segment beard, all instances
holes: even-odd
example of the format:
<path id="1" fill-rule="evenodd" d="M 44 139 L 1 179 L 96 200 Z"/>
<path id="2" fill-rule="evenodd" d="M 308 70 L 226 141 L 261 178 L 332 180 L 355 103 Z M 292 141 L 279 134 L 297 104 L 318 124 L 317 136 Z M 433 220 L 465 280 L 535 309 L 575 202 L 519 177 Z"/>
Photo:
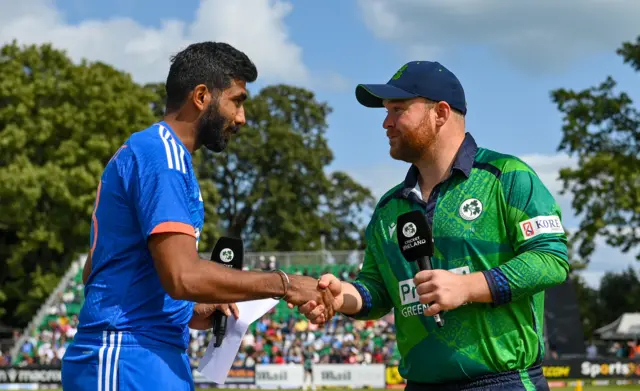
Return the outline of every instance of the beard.
<path id="1" fill-rule="evenodd" d="M 392 158 L 413 164 L 428 154 L 433 147 L 436 141 L 436 131 L 429 117 L 425 117 L 415 129 L 401 132 L 391 143 L 390 154 Z"/>
<path id="2" fill-rule="evenodd" d="M 216 152 L 222 152 L 226 147 L 232 133 L 237 133 L 239 126 L 234 125 L 232 121 L 224 117 L 219 110 L 219 103 L 213 100 L 208 106 L 206 110 L 201 117 L 198 124 L 197 133 L 198 144 L 204 146 L 211 151 Z"/>

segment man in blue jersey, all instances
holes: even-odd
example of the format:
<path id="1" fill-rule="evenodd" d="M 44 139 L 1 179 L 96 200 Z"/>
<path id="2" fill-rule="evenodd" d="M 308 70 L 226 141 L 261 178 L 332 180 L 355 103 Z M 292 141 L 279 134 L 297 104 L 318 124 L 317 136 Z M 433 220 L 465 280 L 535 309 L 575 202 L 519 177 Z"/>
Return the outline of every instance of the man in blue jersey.
<path id="1" fill-rule="evenodd" d="M 329 290 L 317 289 L 317 280 L 308 277 L 288 275 L 281 271 L 271 272 L 238 271 L 198 258 L 197 246 L 204 219 L 204 210 L 198 182 L 194 173 L 191 154 L 202 145 L 216 153 L 224 150 L 230 138 L 245 122 L 243 103 L 247 97 L 246 83 L 256 81 L 257 70 L 245 54 L 224 43 L 203 42 L 191 45 L 174 57 L 166 83 L 166 112 L 163 120 L 142 131 L 133 134 L 114 155 L 105 168 L 98 187 L 92 220 L 91 249 L 83 274 L 85 285 L 85 299 L 76 336 L 63 358 L 62 383 L 65 390 L 194 390 L 194 385 L 186 351 L 189 340 L 189 328 L 209 329 L 214 309 L 237 312 L 234 302 L 274 297 L 284 299 L 291 305 L 300 305 L 308 301 L 324 304 L 329 317 L 334 311 L 334 299 Z"/>

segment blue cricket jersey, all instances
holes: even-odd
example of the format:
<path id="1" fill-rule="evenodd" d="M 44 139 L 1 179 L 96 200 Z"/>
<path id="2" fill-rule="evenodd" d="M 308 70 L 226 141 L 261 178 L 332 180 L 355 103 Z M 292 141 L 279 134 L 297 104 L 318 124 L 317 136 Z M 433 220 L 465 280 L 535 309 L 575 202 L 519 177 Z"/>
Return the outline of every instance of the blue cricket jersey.
<path id="1" fill-rule="evenodd" d="M 155 233 L 178 232 L 194 236 L 198 242 L 204 219 L 204 209 L 199 187 L 192 165 L 191 154 L 165 122 L 159 122 L 147 129 L 133 134 L 114 155 L 104 170 L 97 192 L 90 236 L 91 242 L 92 269 L 85 288 L 85 301 L 80 313 L 78 334 L 97 334 L 106 330 L 125 331 L 184 349 L 188 346 L 189 336 L 188 323 L 195 303 L 172 299 L 162 287 L 147 244 L 150 235 Z"/>

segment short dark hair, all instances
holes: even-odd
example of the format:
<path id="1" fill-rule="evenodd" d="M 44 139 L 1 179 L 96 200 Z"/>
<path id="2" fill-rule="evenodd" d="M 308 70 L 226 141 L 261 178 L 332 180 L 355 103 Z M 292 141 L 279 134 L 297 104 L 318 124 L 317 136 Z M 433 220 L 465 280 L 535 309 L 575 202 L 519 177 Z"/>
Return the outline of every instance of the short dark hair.
<path id="1" fill-rule="evenodd" d="M 179 109 L 184 103 L 188 95 L 198 84 L 205 84 L 209 90 L 224 90 L 231 85 L 232 80 L 241 80 L 247 82 L 254 82 L 257 78 L 257 69 L 247 55 L 226 43 L 209 41 L 192 44 L 175 55 L 171 57 L 171 65 L 165 86 L 166 92 L 166 111 L 171 112 Z"/>

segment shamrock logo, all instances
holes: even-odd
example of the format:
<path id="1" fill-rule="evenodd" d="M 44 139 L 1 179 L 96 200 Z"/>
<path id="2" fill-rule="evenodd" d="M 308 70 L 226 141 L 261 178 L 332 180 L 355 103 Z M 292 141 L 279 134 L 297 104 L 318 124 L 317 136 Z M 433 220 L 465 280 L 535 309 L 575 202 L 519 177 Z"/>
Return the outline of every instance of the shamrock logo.
<path id="1" fill-rule="evenodd" d="M 463 202 L 460 207 L 459 212 L 460 216 L 464 219 L 468 221 L 474 220 L 479 217 L 483 210 L 483 205 L 478 199 L 472 198 L 473 199 L 468 199 Z"/>

